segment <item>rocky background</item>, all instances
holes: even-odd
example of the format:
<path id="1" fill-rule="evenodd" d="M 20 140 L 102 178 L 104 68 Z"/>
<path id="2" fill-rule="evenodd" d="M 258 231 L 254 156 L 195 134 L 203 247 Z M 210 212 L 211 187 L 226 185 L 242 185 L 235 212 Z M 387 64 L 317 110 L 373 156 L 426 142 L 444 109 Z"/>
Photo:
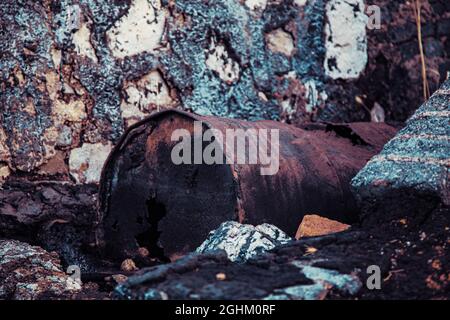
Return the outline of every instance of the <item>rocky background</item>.
<path id="1" fill-rule="evenodd" d="M 0 298 L 29 299 L 33 298 L 108 297 L 114 287 L 137 269 L 133 262 L 124 263 L 121 275 L 109 271 L 109 284 L 96 267 L 100 262 L 93 249 L 95 240 L 91 233 L 96 217 L 97 185 L 105 159 L 126 128 L 155 111 L 173 107 L 198 113 L 247 119 L 272 119 L 298 124 L 308 121 L 346 122 L 357 121 L 384 121 L 401 126 L 424 101 L 420 55 L 413 1 L 313 0 L 137 0 L 117 1 L 95 0 L 34 1 L 4 0 L 0 9 L 0 238 L 13 239 L 0 241 Z M 390 193 L 389 184 L 380 183 L 371 166 L 386 165 L 386 182 L 394 176 L 385 162 L 399 162 L 399 158 L 375 160 L 354 182 L 364 189 L 363 197 L 367 202 L 366 217 L 375 209 L 374 224 L 336 236 L 301 241 L 242 266 L 232 264 L 221 255 L 189 257 L 177 264 L 150 270 L 143 278 L 139 275 L 115 290 L 115 297 L 167 298 L 171 279 L 164 283 L 166 274 L 189 273 L 193 266 L 202 270 L 169 296 L 186 298 L 227 297 L 244 282 L 262 283 L 261 278 L 250 278 L 256 264 L 259 277 L 266 278 L 274 272 L 286 273 L 286 277 L 267 282 L 263 288 L 254 287 L 253 297 L 285 298 L 325 297 L 324 290 L 332 297 L 444 298 L 449 296 L 448 248 L 448 208 L 441 208 L 442 202 L 448 206 L 448 131 L 443 123 L 448 123 L 448 83 L 443 92 L 439 108 L 445 117 L 427 124 L 431 134 L 442 135 L 437 149 L 419 139 L 416 145 L 390 144 L 381 157 L 406 154 L 412 157 L 415 146 L 430 147 L 430 157 L 438 156 L 439 176 L 429 171 L 426 163 L 422 176 L 405 175 L 409 187 L 414 188 L 421 179 L 431 177 L 425 189 L 432 192 L 433 206 L 414 219 L 396 211 L 395 220 L 379 218 L 386 208 L 379 205 L 378 195 Z M 430 92 L 434 92 L 444 81 L 450 68 L 450 3 L 446 0 L 423 0 L 421 13 L 423 46 Z M 364 281 L 361 272 L 369 261 L 381 262 L 387 285 L 381 294 L 365 291 L 356 295 Z M 62 271 L 70 264 L 80 265 L 85 275 L 83 289 Z M 381 8 L 381 30 L 367 28 L 369 6 L 375 4 Z M 334 279 L 337 293 L 320 285 L 322 278 Z M 119 268 L 102 261 L 102 270 Z M 225 281 L 230 275 L 239 275 L 232 285 Z M 348 252 L 356 253 L 355 258 L 346 264 Z M 304 268 L 308 264 L 334 272 Z M 219 287 L 208 286 L 211 281 L 221 281 Z M 327 264 L 316 260 L 324 257 L 332 260 Z M 418 282 L 407 282 L 409 272 Z M 157 281 L 159 289 L 146 289 Z M 148 253 L 142 251 L 143 261 L 148 262 Z M 312 286 L 315 291 L 305 291 L 303 285 Z M 412 128 L 413 134 L 420 132 L 421 126 Z M 102 287 L 89 281 L 99 279 Z M 378 188 L 376 194 L 371 193 L 371 186 Z M 274 291 L 283 287 L 295 289 Z M 194 283 L 204 284 L 200 290 Z M 304 276 L 297 277 L 299 268 Z M 397 203 L 395 197 L 388 203 Z"/>
<path id="2" fill-rule="evenodd" d="M 405 121 L 423 101 L 420 56 L 412 1 L 315 0 L 179 1 L 144 0 L 122 1 L 21 1 L 5 0 L 0 9 L 0 76 L 1 102 L 0 125 L 0 176 L 3 181 L 9 175 L 34 180 L 68 181 L 81 184 L 98 182 L 100 169 L 108 153 L 126 127 L 156 110 L 173 107 L 191 110 L 197 113 L 249 119 L 275 119 L 295 123 L 306 120 L 339 122 L 380 120 Z M 430 90 L 434 91 L 445 78 L 450 65 L 450 3 L 445 0 L 422 1 L 422 35 Z M 381 8 L 381 30 L 365 28 L 369 18 L 365 13 L 373 3 Z"/>

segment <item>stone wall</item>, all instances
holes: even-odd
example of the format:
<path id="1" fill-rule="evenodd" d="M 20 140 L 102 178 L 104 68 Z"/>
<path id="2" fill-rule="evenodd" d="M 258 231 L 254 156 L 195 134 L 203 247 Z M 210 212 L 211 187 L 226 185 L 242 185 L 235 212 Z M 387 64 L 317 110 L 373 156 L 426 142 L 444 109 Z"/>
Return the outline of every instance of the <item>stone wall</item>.
<path id="1" fill-rule="evenodd" d="M 94 0 L 32 1 L 4 0 L 0 9 L 0 181 L 9 176 L 24 177 L 28 180 L 58 180 L 85 183 L 97 182 L 104 159 L 125 128 L 143 117 L 163 108 L 175 107 L 200 113 L 249 119 L 277 119 L 297 124 L 305 120 L 346 121 L 370 121 L 373 108 L 389 121 L 404 121 L 422 103 L 419 53 L 413 11 L 408 1 L 318 0 L 215 0 L 138 0 L 118 1 Z M 422 9 L 424 43 L 430 86 L 433 90 L 444 80 L 450 65 L 450 3 L 446 0 L 426 0 Z M 368 30 L 365 5 L 378 4 L 381 8 L 381 30 Z"/>

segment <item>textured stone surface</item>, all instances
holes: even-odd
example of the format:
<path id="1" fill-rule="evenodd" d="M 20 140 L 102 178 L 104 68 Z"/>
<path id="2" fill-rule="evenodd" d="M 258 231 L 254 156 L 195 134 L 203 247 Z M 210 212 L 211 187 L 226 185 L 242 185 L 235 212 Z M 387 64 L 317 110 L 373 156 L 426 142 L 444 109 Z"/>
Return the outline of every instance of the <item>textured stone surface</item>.
<path id="1" fill-rule="evenodd" d="M 62 271 L 57 255 L 49 253 L 42 249 L 22 242 L 11 240 L 0 240 L 0 299 L 27 300 L 54 298 L 64 298 L 81 290 L 80 284 Z"/>
<path id="2" fill-rule="evenodd" d="M 93 240 L 91 233 L 94 227 L 95 213 L 95 207 L 97 196 L 97 187 L 92 185 L 74 185 L 59 183 L 37 183 L 26 181 L 14 181 L 10 180 L 3 185 L 0 194 L 0 238 L 18 239 L 38 245 L 49 251 L 56 251 L 65 265 L 77 264 L 83 270 L 90 270 L 95 264 L 92 259 L 88 257 L 85 250 Z"/>
<path id="3" fill-rule="evenodd" d="M 114 292 L 115 297 L 121 299 L 296 299 L 448 299 L 449 280 L 448 265 L 450 258 L 447 248 L 450 237 L 449 211 L 441 208 L 432 212 L 424 219 L 415 224 L 407 219 L 401 219 L 371 226 L 329 235 L 302 239 L 275 248 L 268 252 L 256 256 L 244 263 L 232 263 L 224 253 L 193 254 L 171 263 L 141 270 L 117 287 Z M 368 267 L 375 265 L 380 267 L 381 290 L 369 290 L 366 284 L 369 276 L 374 273 L 366 271 Z"/>
<path id="4" fill-rule="evenodd" d="M 173 299 L 229 299 L 300 300 L 320 300 L 325 298 L 329 291 L 333 289 L 345 295 L 355 295 L 361 287 L 361 282 L 355 275 L 343 274 L 337 271 L 311 266 L 315 261 L 304 262 L 294 259 L 290 261 L 276 262 L 272 265 L 267 261 L 268 266 L 264 266 L 264 256 L 260 264 L 258 258 L 249 264 L 238 264 L 232 263 L 226 258 L 226 254 L 216 253 L 203 255 L 191 254 L 171 264 L 159 266 L 144 270 L 138 274 L 129 278 L 115 289 L 115 297 L 121 299 L 143 299 L 150 300 Z M 179 286 L 175 286 L 171 274 L 183 274 L 183 279 Z M 198 277 L 192 272 L 200 268 Z M 273 277 L 276 271 L 277 276 Z"/>
<path id="5" fill-rule="evenodd" d="M 293 240 L 274 225 L 264 224 L 256 226 L 241 224 L 237 222 L 229 221 L 221 224 L 218 229 L 211 232 L 208 237 L 196 250 L 197 253 L 204 253 L 213 252 L 217 250 L 224 250 L 231 261 L 238 262 L 243 262 L 256 255 L 271 249 L 278 245 L 285 244 Z"/>
<path id="6" fill-rule="evenodd" d="M 389 142 L 385 146 L 381 153 L 370 160 L 352 181 L 355 192 L 366 216 L 370 215 L 374 219 L 393 219 L 396 215 L 406 213 L 417 218 L 422 217 L 439 205 L 450 206 L 449 182 L 450 154 L 450 80 L 448 80 L 409 120 L 404 128 Z"/>
<path id="7" fill-rule="evenodd" d="M 72 149 L 69 160 L 69 166 L 71 175 L 73 176 L 77 183 L 99 183 L 101 172 L 104 163 L 112 148 L 111 144 L 103 145 L 102 143 L 92 144 L 85 143 L 81 148 Z"/>
<path id="8" fill-rule="evenodd" d="M 139 54 L 145 52 L 151 53 L 159 46 L 163 35 L 166 18 L 166 10 L 162 8 L 159 0 L 133 0 L 130 5 L 127 14 L 118 20 L 111 29 L 109 29 L 106 35 L 108 40 L 108 45 L 115 57 L 122 58 Z"/>
<path id="9" fill-rule="evenodd" d="M 12 176 L 23 173 L 45 177 L 46 164 L 56 157 L 63 157 L 67 167 L 71 149 L 83 148 L 83 144 L 115 143 L 125 128 L 154 111 L 169 107 L 179 107 L 199 113 L 250 119 L 278 119 L 298 123 L 306 119 L 345 122 L 371 119 L 370 111 L 377 104 L 383 108 L 387 120 L 404 120 L 412 113 L 421 97 L 420 62 L 411 2 L 380 0 L 372 1 L 382 8 L 381 30 L 364 30 L 366 18 L 361 0 L 263 1 L 144 0 L 112 1 L 103 0 L 25 1 L 5 0 L 1 6 L 0 65 L 1 110 L 0 143 L 0 163 L 8 165 Z M 430 88 L 435 88 L 444 78 L 449 66 L 448 48 L 450 39 L 446 21 L 450 18 L 448 0 L 424 1 L 422 13 L 424 43 Z M 69 174 L 61 174 L 59 179 L 70 180 Z"/>
<path id="10" fill-rule="evenodd" d="M 365 5 L 363 0 L 353 0 L 349 1 L 339 0 L 332 0 L 327 3 L 326 9 L 326 13 L 328 21 L 325 27 L 325 31 L 326 43 L 325 41 L 326 53 L 324 67 L 326 75 L 334 79 L 347 79 L 358 78 L 365 68 L 368 60 L 367 53 L 367 45 L 366 26 L 369 18 L 365 15 Z"/>

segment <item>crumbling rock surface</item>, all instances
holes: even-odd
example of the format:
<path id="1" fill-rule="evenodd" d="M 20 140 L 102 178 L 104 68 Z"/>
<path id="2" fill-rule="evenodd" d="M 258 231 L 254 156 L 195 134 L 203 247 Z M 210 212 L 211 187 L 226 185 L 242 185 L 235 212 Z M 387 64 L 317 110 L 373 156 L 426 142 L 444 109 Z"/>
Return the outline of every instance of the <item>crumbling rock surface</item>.
<path id="1" fill-rule="evenodd" d="M 207 253 L 219 250 L 225 251 L 230 261 L 237 262 L 244 262 L 256 255 L 271 249 L 279 245 L 285 244 L 293 240 L 277 227 L 269 224 L 264 224 L 256 226 L 242 224 L 233 221 L 229 221 L 221 224 L 218 229 L 211 231 L 207 238 L 196 250 L 197 253 Z"/>
<path id="2" fill-rule="evenodd" d="M 450 291 L 448 265 L 450 261 L 448 246 L 450 242 L 450 228 L 447 210 L 437 209 L 424 220 L 417 224 L 402 219 L 365 228 L 353 227 L 351 230 L 325 236 L 306 238 L 277 247 L 266 253 L 255 256 L 244 263 L 232 263 L 225 253 L 191 254 L 173 263 L 141 270 L 115 289 L 114 294 L 117 299 L 367 299 L 448 299 Z M 382 286 L 379 290 L 369 290 L 366 283 L 371 274 L 367 270 L 369 266 L 379 266 Z"/>
<path id="3" fill-rule="evenodd" d="M 271 264 L 268 260 L 253 260 L 248 264 L 238 264 L 230 262 L 224 254 L 217 253 L 203 255 L 191 254 L 169 265 L 158 266 L 153 269 L 146 270 L 130 278 L 115 289 L 116 297 L 122 299 L 262 299 L 319 299 L 325 296 L 330 287 L 352 294 L 357 292 L 361 285 L 357 277 L 317 267 L 295 260 Z"/>
<path id="4" fill-rule="evenodd" d="M 32 246 L 25 243 L 13 240 L 0 240 L 0 299 L 24 300 L 47 299 L 60 299 L 67 298 L 81 290 L 81 284 L 63 272 L 58 258 L 55 253 L 49 253 L 41 248 Z"/>
<path id="5" fill-rule="evenodd" d="M 94 226 L 97 191 L 97 187 L 93 185 L 86 185 L 82 186 L 64 183 L 34 182 L 19 180 L 11 181 L 3 185 L 0 195 L 0 237 L 18 239 L 41 246 L 46 250 L 58 252 L 66 266 L 76 264 L 83 270 L 91 270 L 95 264 L 85 253 L 90 243 L 93 239 L 91 233 Z"/>
<path id="6" fill-rule="evenodd" d="M 380 154 L 371 159 L 352 181 L 355 193 L 363 210 L 363 219 L 369 221 L 394 219 L 405 214 L 414 219 L 422 219 L 438 206 L 450 206 L 449 170 L 450 164 L 450 79 L 423 105 L 408 121 L 405 127 L 385 146 Z"/>
<path id="7" fill-rule="evenodd" d="M 402 121 L 410 115 L 421 96 L 420 63 L 413 11 L 410 2 L 381 0 L 365 3 L 361 0 L 267 1 L 140 0 L 114 1 L 101 0 L 27 1 L 5 0 L 0 9 L 0 89 L 0 178 L 23 172 L 60 180 L 73 180 L 78 183 L 98 182 L 99 166 L 84 171 L 85 166 L 67 165 L 83 150 L 115 144 L 125 128 L 155 111 L 169 107 L 177 107 L 199 113 L 249 119 L 279 119 L 299 124 L 305 120 L 343 122 L 369 120 L 372 108 L 377 104 L 385 111 L 387 120 Z M 424 1 L 422 13 L 424 45 L 430 85 L 432 91 L 444 79 L 449 68 L 449 5 L 447 0 Z M 365 5 L 374 4 L 381 6 L 381 30 L 366 28 Z M 96 158 L 96 153 L 90 153 L 80 164 L 100 163 L 105 157 Z M 60 170 L 50 170 L 57 165 Z"/>

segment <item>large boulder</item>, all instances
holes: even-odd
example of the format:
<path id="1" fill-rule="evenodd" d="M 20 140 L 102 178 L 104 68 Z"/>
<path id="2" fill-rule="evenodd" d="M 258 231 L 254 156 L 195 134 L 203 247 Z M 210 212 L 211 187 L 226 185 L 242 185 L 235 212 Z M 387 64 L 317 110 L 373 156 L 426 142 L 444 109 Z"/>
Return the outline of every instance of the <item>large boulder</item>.
<path id="1" fill-rule="evenodd" d="M 391 220 L 403 217 L 420 222 L 433 210 L 440 206 L 448 208 L 450 204 L 449 178 L 450 158 L 450 80 L 447 80 L 441 88 L 424 104 L 417 111 L 408 121 L 405 127 L 389 142 L 385 146 L 381 153 L 370 160 L 352 181 L 353 188 L 363 210 L 363 218 L 366 223 L 376 224 L 383 220 Z"/>

